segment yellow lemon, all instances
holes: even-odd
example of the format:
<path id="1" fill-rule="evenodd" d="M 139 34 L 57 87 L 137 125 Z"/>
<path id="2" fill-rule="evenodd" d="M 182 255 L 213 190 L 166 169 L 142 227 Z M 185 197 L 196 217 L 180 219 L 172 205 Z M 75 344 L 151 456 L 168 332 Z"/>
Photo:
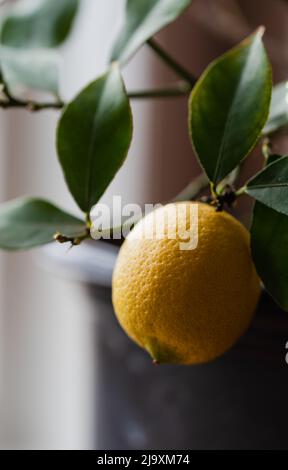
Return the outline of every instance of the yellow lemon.
<path id="1" fill-rule="evenodd" d="M 232 346 L 248 327 L 257 304 L 260 292 L 260 282 L 251 259 L 249 234 L 242 224 L 226 212 L 216 212 L 215 208 L 202 203 L 185 202 L 165 206 L 157 209 L 141 220 L 127 237 L 120 251 L 113 276 L 113 302 L 116 314 L 121 325 L 128 335 L 139 345 L 147 350 L 155 361 L 162 363 L 196 364 L 212 360 L 225 352 Z"/>

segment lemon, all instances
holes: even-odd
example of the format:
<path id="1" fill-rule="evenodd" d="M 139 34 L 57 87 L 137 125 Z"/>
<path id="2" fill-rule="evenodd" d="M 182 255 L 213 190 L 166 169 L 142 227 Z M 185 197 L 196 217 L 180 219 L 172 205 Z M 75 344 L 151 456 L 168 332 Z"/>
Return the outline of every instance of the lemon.
<path id="1" fill-rule="evenodd" d="M 249 233 L 240 222 L 226 212 L 216 212 L 215 208 L 203 203 L 184 202 L 160 207 L 141 220 L 129 234 L 120 251 L 113 275 L 113 302 L 116 314 L 121 325 L 128 335 L 139 345 L 147 350 L 155 361 L 162 363 L 194 364 L 207 362 L 221 355 L 233 345 L 248 327 L 256 307 L 260 292 L 260 283 L 251 258 Z M 156 236 L 158 226 L 162 226 L 162 237 Z M 172 238 L 173 229 L 177 236 Z M 194 217 L 188 217 L 192 210 Z"/>

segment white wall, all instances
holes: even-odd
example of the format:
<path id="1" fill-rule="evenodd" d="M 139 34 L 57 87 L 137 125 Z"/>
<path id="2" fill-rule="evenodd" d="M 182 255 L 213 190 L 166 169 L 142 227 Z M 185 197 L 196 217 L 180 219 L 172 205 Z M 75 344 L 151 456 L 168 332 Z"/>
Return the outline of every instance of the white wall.
<path id="1" fill-rule="evenodd" d="M 1 448 L 90 448 L 94 446 L 93 428 L 94 424 L 94 406 L 93 385 L 95 364 L 94 360 L 93 337 L 94 317 L 92 309 L 80 285 L 69 283 L 46 272 L 35 264 L 34 253 L 18 254 L 1 254 L 1 281 L 0 286 L 2 323 L 1 328 L 1 357 L 3 363 L 0 400 Z M 46 197 L 71 210 L 78 211 L 66 188 L 56 156 L 54 147 L 57 112 L 47 112 L 33 115 L 23 111 L 1 111 L 1 183 L 1 200 L 28 194 Z M 105 0 L 104 17 L 99 10 L 104 3 L 91 0 L 82 1 L 82 10 L 71 41 L 63 50 L 64 59 L 62 87 L 68 98 L 89 80 L 95 77 L 104 66 L 104 57 L 107 51 L 103 49 L 115 25 L 115 15 L 122 9 L 119 0 Z M 103 33 L 107 36 L 103 42 Z"/>

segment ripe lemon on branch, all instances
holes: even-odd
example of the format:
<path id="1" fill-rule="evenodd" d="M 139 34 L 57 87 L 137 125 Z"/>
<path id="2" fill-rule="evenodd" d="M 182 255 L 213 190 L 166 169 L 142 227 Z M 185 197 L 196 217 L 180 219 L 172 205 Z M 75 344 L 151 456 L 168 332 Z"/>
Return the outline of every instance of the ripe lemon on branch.
<path id="1" fill-rule="evenodd" d="M 260 283 L 251 258 L 249 233 L 240 222 L 226 212 L 217 212 L 213 207 L 203 203 L 184 202 L 165 206 L 157 209 L 141 220 L 130 233 L 122 246 L 113 275 L 113 302 L 116 314 L 121 325 L 126 332 L 136 343 L 149 352 L 154 361 L 161 363 L 194 364 L 207 362 L 221 355 L 233 345 L 248 327 L 257 304 L 260 292 Z M 198 230 L 195 230 L 195 219 L 186 216 L 192 207 L 194 211 L 196 206 L 198 214 L 197 218 Z M 160 219 L 163 229 L 163 237 L 150 236 L 155 233 Z M 189 246 L 183 246 L 183 236 L 190 233 Z M 178 235 L 173 238 L 169 235 L 174 231 Z"/>

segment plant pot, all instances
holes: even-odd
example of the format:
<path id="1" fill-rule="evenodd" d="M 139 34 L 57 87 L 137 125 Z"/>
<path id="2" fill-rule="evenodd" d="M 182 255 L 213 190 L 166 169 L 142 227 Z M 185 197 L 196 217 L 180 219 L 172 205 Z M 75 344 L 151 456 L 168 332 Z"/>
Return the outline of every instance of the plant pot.
<path id="1" fill-rule="evenodd" d="M 97 241 L 94 246 L 87 245 L 74 252 L 73 256 L 60 258 L 62 268 L 80 276 L 95 306 L 96 324 L 96 339 L 97 375 L 95 395 L 97 406 L 97 448 L 106 450 L 157 449 L 288 449 L 287 425 L 288 419 L 288 365 L 285 360 L 288 337 L 288 315 L 279 309 L 264 291 L 261 298 L 257 312 L 250 328 L 233 349 L 214 362 L 198 366 L 154 366 L 148 355 L 134 344 L 121 329 L 114 315 L 111 299 L 111 276 L 118 249 Z M 54 247 L 51 252 L 54 257 L 58 247 Z"/>

